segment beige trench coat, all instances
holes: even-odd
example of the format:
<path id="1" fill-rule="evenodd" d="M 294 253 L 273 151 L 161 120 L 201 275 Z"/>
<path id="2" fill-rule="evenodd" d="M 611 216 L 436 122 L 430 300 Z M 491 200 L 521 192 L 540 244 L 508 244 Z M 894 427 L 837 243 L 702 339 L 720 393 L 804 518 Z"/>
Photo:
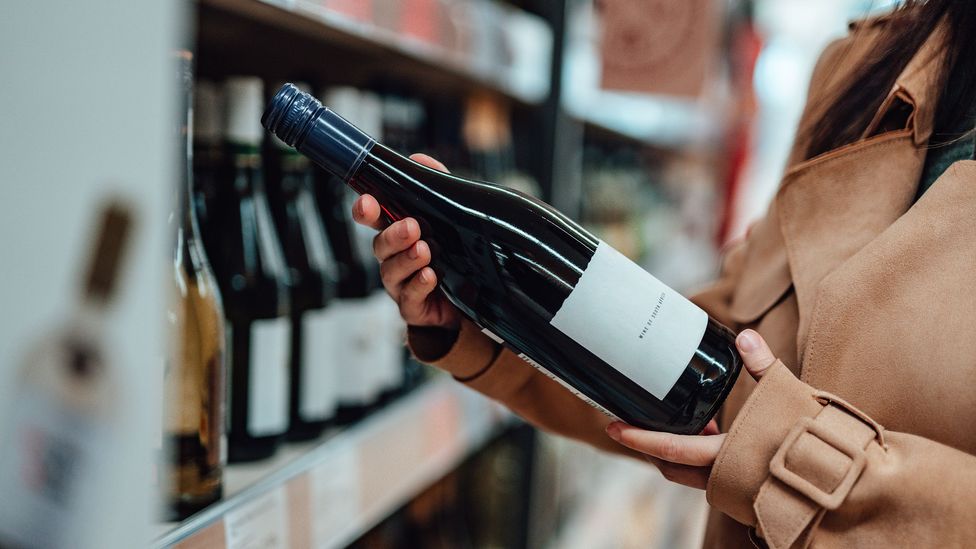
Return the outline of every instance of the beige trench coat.
<path id="1" fill-rule="evenodd" d="M 801 157 L 806 143 L 797 142 L 781 186 L 766 216 L 726 258 L 721 279 L 693 299 L 715 318 L 736 330 L 752 327 L 762 334 L 780 360 L 758 385 L 744 373 L 720 413 L 720 427 L 729 433 L 710 474 L 706 494 L 712 508 L 706 540 L 707 547 L 752 547 L 759 537 L 771 547 L 976 546 L 976 309 L 976 161 L 957 161 L 918 201 L 914 201 L 937 106 L 942 33 L 937 30 L 905 68 L 862 140 L 808 160 Z M 606 418 L 465 322 L 456 338 L 436 329 L 410 328 L 409 343 L 418 358 L 446 370 L 471 387 L 499 401 L 544 430 L 576 438 L 611 452 L 629 453 L 605 435 Z M 852 35 L 829 46 L 815 69 L 800 133 L 829 106 L 831 95 L 871 47 L 870 36 L 887 23 L 882 19 L 860 23 Z"/>

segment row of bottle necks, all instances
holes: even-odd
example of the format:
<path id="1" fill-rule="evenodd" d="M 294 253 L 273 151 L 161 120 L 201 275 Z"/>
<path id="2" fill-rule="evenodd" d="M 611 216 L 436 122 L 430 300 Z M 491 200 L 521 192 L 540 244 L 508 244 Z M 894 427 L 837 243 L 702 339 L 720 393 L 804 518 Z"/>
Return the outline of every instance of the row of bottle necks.
<path id="1" fill-rule="evenodd" d="M 316 438 L 330 427 L 351 424 L 422 382 L 424 368 L 410 359 L 403 345 L 405 329 L 395 304 L 383 291 L 371 250 L 372 230 L 356 226 L 350 218 L 352 195 L 343 183 L 314 167 L 303 157 L 266 133 L 259 123 L 266 100 L 264 81 L 253 77 L 232 77 L 219 84 L 201 81 L 184 83 L 184 106 L 180 114 L 180 163 L 179 210 L 170 218 L 175 241 L 173 295 L 168 318 L 175 338 L 165 366 L 166 414 L 164 422 L 170 518 L 183 518 L 221 498 L 224 461 L 252 461 L 272 456 L 283 441 Z M 342 104 L 358 123 L 380 134 L 385 127 L 410 128 L 409 104 L 400 103 L 401 109 L 382 108 L 377 96 L 349 88 L 328 90 L 330 102 Z"/>

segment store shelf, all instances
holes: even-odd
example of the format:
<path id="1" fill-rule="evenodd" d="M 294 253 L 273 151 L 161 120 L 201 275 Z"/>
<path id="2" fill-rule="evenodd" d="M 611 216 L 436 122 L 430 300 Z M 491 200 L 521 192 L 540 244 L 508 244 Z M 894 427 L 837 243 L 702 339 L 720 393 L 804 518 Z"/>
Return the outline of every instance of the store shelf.
<path id="1" fill-rule="evenodd" d="M 632 97 L 606 93 L 600 101 L 593 101 L 593 107 L 571 104 L 566 107 L 572 118 L 597 135 L 667 149 L 675 149 L 708 142 L 714 139 L 714 116 L 693 103 L 685 101 L 663 99 L 652 97 Z"/>
<path id="2" fill-rule="evenodd" d="M 376 12 L 352 13 L 341 11 L 341 2 L 318 0 L 198 0 L 200 47 L 218 55 L 202 55 L 214 63 L 213 70 L 247 71 L 258 68 L 298 75 L 313 73 L 327 79 L 338 74 L 347 80 L 367 73 L 398 81 L 407 80 L 422 87 L 439 88 L 486 89 L 526 104 L 537 104 L 548 96 L 553 32 L 545 21 L 528 13 L 490 3 L 457 0 L 429 3 L 430 15 L 443 23 L 412 33 L 403 21 Z M 247 52 L 236 59 L 226 59 L 222 51 Z M 396 3 L 385 3 L 386 10 L 398 9 Z"/>
<path id="3" fill-rule="evenodd" d="M 226 499 L 179 524 L 173 524 L 156 540 L 155 547 L 201 548 L 286 547 L 344 547 L 456 466 L 499 431 L 510 416 L 493 402 L 447 378 L 439 378 L 356 425 L 322 441 L 289 446 L 271 461 L 228 467 L 226 474 Z"/>

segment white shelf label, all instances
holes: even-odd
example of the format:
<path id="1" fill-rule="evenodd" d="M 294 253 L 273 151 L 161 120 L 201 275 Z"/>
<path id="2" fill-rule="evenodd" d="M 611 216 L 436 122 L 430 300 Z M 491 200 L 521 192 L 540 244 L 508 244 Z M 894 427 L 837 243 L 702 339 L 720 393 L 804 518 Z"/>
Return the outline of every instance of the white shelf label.
<path id="1" fill-rule="evenodd" d="M 288 525 L 288 513 L 284 487 L 279 487 L 255 499 L 227 512 L 224 518 L 224 524 L 227 549 L 285 549 L 289 548 Z"/>
<path id="2" fill-rule="evenodd" d="M 312 547 L 323 549 L 334 546 L 336 536 L 354 525 L 360 516 L 360 499 L 359 470 L 356 449 L 348 445 L 343 447 L 339 447 L 315 467 L 309 476 L 311 484 L 311 514 L 313 518 Z"/>

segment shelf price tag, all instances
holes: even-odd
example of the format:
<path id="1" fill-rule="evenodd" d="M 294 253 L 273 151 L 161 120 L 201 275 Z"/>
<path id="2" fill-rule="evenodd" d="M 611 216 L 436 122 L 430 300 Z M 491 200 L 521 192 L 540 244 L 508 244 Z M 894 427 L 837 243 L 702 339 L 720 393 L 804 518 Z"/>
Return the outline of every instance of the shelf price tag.
<path id="1" fill-rule="evenodd" d="M 265 549 L 289 547 L 288 525 L 285 492 L 283 487 L 279 487 L 252 500 L 228 512 L 224 519 L 225 536 L 227 549 Z"/>
<path id="2" fill-rule="evenodd" d="M 350 445 L 338 448 L 317 465 L 309 475 L 311 486 L 311 513 L 313 528 L 313 547 L 320 548 L 332 547 L 339 534 L 345 530 L 354 526 L 360 514 L 361 505 L 358 458 L 356 448 Z"/>

